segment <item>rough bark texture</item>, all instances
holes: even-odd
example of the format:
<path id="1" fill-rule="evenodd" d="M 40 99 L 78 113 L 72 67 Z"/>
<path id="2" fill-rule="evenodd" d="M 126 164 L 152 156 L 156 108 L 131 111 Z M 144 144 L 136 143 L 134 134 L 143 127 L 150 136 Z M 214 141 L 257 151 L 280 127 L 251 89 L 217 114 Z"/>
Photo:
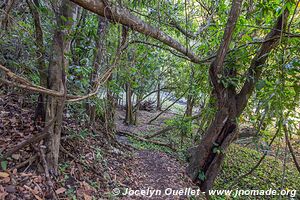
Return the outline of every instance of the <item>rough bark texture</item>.
<path id="1" fill-rule="evenodd" d="M 100 68 L 102 67 L 104 70 L 105 61 L 104 57 L 106 52 L 104 43 L 108 28 L 108 21 L 104 18 L 99 16 L 98 21 L 98 28 L 97 32 L 98 38 L 96 38 L 96 47 L 94 59 L 93 70 L 90 79 L 90 91 L 93 91 L 97 86 L 97 82 L 99 78 Z M 87 112 L 89 116 L 90 120 L 91 125 L 95 122 L 96 114 L 95 105 L 89 105 L 91 104 L 87 105 Z"/>
<path id="2" fill-rule="evenodd" d="M 49 150 L 47 156 L 47 160 L 50 169 L 53 173 L 57 173 L 58 164 L 59 150 L 61 131 L 62 120 L 64 105 L 64 98 L 48 96 L 47 100 L 46 121 L 47 122 L 55 118 L 55 123 L 51 126 L 49 131 L 50 135 L 47 142 L 47 146 Z M 60 30 L 56 30 L 53 39 L 53 54 L 49 66 L 49 88 L 56 91 L 63 92 L 66 90 L 64 68 L 64 59 L 63 34 Z"/>
<path id="3" fill-rule="evenodd" d="M 134 124 L 133 108 L 132 105 L 132 94 L 131 85 L 130 83 L 126 83 L 125 87 L 126 93 L 126 111 L 125 120 L 124 122 L 128 125 Z"/>
<path id="4" fill-rule="evenodd" d="M 15 0 L 7 0 L 6 4 L 5 2 L 4 4 L 5 8 L 4 11 L 4 15 L 1 21 L 1 28 L 5 30 L 7 30 L 9 26 L 10 20 L 10 13 L 12 9 L 15 2 Z"/>
<path id="5" fill-rule="evenodd" d="M 199 57 L 195 55 L 192 51 L 186 48 L 177 41 L 162 31 L 144 22 L 144 21 L 133 15 L 127 10 L 114 5 L 110 2 L 106 0 L 107 1 L 89 0 L 71 0 L 71 1 L 84 8 L 99 15 L 107 18 L 114 22 L 122 24 L 129 27 L 138 32 L 142 33 L 160 41 L 169 46 L 175 49 L 184 55 L 188 57 L 191 61 L 196 63 L 200 63 Z"/>
<path id="6" fill-rule="evenodd" d="M 46 115 L 46 122 L 48 122 L 55 118 L 55 122 L 49 129 L 50 135 L 47 141 L 48 152 L 46 156 L 49 165 L 49 169 L 52 173 L 57 174 L 60 142 L 61 134 L 61 129 L 63 117 L 63 112 L 65 103 L 66 95 L 66 85 L 65 68 L 69 62 L 64 58 L 65 53 L 69 51 L 70 47 L 70 41 L 66 40 L 64 36 L 67 33 L 60 29 L 64 26 L 68 27 L 72 25 L 71 22 L 66 22 L 62 20 L 61 15 L 68 19 L 72 18 L 72 13 L 74 5 L 67 1 L 63 0 L 60 4 L 57 5 L 53 8 L 56 13 L 56 19 L 57 27 L 54 32 L 53 41 L 52 53 L 48 70 L 48 85 L 49 89 L 65 93 L 64 97 L 47 96 Z"/>
<path id="7" fill-rule="evenodd" d="M 210 76 L 214 89 L 214 94 L 217 99 L 217 106 L 218 110 L 215 115 L 214 119 L 198 146 L 189 150 L 190 156 L 190 163 L 187 169 L 187 172 L 192 179 L 198 182 L 202 190 L 206 191 L 210 189 L 220 169 L 221 164 L 224 158 L 225 151 L 235 137 L 236 135 L 237 124 L 236 119 L 243 111 L 252 92 L 256 83 L 259 79 L 263 68 L 270 52 L 276 47 L 280 39 L 281 30 L 285 28 L 288 14 L 288 11 L 285 10 L 281 16 L 279 16 L 274 27 L 266 37 L 264 42 L 251 63 L 248 72 L 247 77 L 249 77 L 246 81 L 240 93 L 236 94 L 235 88 L 231 86 L 227 88 L 220 84 L 218 76 L 222 74 L 223 70 L 223 64 L 234 27 L 235 22 L 237 19 L 240 7 L 241 1 L 233 1 L 231 12 L 227 24 L 222 42 L 215 60 L 211 65 L 210 72 Z M 206 179 L 201 181 L 198 180 L 198 175 L 201 170 L 206 175 Z M 214 154 L 214 149 L 221 150 Z M 231 73 L 224 74 L 227 76 L 231 76 Z"/>
<path id="8" fill-rule="evenodd" d="M 28 0 L 26 1 L 30 9 L 30 11 L 32 15 L 35 27 L 35 37 L 36 41 L 35 41 L 37 49 L 36 55 L 40 80 L 40 86 L 45 87 L 47 87 L 47 69 L 45 61 L 45 49 L 43 39 L 43 33 L 41 25 L 41 21 L 39 13 L 37 9 L 39 8 L 39 0 Z M 35 120 L 38 120 L 45 121 L 46 110 L 46 95 L 42 94 L 39 94 L 37 106 L 35 112 Z"/>

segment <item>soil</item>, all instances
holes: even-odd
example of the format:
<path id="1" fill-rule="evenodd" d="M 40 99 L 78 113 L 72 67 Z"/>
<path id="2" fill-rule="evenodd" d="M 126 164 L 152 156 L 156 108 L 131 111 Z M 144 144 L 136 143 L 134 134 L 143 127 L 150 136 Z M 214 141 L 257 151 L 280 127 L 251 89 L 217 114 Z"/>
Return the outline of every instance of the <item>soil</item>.
<path id="1" fill-rule="evenodd" d="M 129 151 L 125 149 L 112 147 L 106 143 L 101 130 L 96 134 L 86 128 L 85 123 L 74 117 L 79 115 L 65 114 L 62 138 L 62 146 L 69 154 L 61 151 L 60 160 L 60 172 L 58 176 L 52 177 L 53 189 L 59 199 L 71 199 L 75 196 L 78 199 L 89 200 L 93 198 L 100 199 L 187 199 L 187 197 L 169 196 L 155 196 L 150 198 L 143 196 L 116 196 L 112 193 L 114 188 L 120 188 L 123 192 L 125 188 L 138 189 L 145 189 L 150 188 L 164 191 L 165 188 L 182 189 L 196 186 L 186 177 L 184 172 L 185 166 L 174 158 L 163 152 L 151 150 L 135 150 Z M 37 150 L 42 143 L 30 145 L 15 153 L 0 170 L 0 200 L 28 199 L 51 199 L 49 192 L 49 183 L 44 173 L 43 166 L 38 158 L 28 161 L 37 155 Z M 7 95 L 0 95 L 0 152 L 3 154 L 18 144 L 40 133 L 43 129 L 41 125 L 33 123 L 34 111 L 34 98 L 28 95 L 24 98 L 22 94 L 9 94 Z M 145 123 L 157 114 L 157 112 L 151 112 L 141 111 L 138 118 L 142 119 L 137 126 L 126 126 L 122 123 L 124 114 L 124 111 L 118 109 L 116 123 L 118 129 L 128 130 L 132 132 L 149 132 L 150 135 L 154 131 L 160 130 L 163 126 L 163 121 L 175 115 L 171 113 L 163 114 L 159 119 L 152 124 Z M 123 141 L 119 141 L 124 145 L 130 145 L 126 137 L 123 136 Z"/>

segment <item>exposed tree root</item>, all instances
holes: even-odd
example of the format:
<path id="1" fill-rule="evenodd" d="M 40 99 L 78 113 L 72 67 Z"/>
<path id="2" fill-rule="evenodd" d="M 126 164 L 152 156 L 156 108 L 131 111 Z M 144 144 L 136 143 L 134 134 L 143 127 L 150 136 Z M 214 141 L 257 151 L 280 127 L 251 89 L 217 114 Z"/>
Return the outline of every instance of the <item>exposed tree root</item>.
<path id="1" fill-rule="evenodd" d="M 32 156 L 26 160 L 19 164 L 14 167 L 14 169 L 19 169 L 27 165 L 27 164 L 31 165 L 31 163 L 32 163 L 39 157 L 36 155 L 34 155 Z"/>
<path id="2" fill-rule="evenodd" d="M 45 150 L 43 146 L 40 146 L 39 153 L 40 158 L 45 172 L 45 175 L 47 179 L 47 184 L 49 188 L 48 187 L 49 191 L 50 195 L 51 193 L 51 198 L 55 199 L 53 200 L 58 200 L 58 197 L 57 197 L 54 189 L 54 185 L 52 181 L 51 177 L 49 173 L 49 169 L 46 159 L 45 152 L 44 152 Z"/>

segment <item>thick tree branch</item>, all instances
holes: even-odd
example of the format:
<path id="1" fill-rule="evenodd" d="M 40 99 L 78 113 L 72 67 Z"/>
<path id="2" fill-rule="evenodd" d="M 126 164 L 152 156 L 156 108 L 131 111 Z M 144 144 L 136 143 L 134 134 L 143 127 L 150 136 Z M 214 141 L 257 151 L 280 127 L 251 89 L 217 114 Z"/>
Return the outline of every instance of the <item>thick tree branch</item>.
<path id="1" fill-rule="evenodd" d="M 178 58 L 188 59 L 189 61 L 189 58 L 188 58 L 183 55 L 179 54 L 175 51 L 172 51 L 172 49 L 159 45 L 144 41 L 138 40 L 132 40 L 134 41 L 130 41 L 128 44 L 128 45 L 131 44 L 137 43 L 138 44 L 143 44 L 151 46 L 164 50 L 168 51 L 175 56 L 180 57 Z"/>
<path id="2" fill-rule="evenodd" d="M 217 52 L 215 60 L 211 63 L 210 70 L 210 75 L 212 83 L 217 93 L 219 93 L 221 88 L 220 89 L 219 77 L 221 74 L 223 70 L 223 66 L 225 58 L 227 54 L 232 37 L 235 26 L 241 9 L 242 1 L 243 0 L 233 0 L 229 16 L 221 44 Z"/>
<path id="3" fill-rule="evenodd" d="M 160 41 L 165 44 L 175 49 L 188 57 L 192 62 L 196 63 L 200 63 L 200 58 L 173 38 L 157 28 L 150 25 L 145 22 L 134 15 L 133 15 L 127 10 L 111 4 L 104 3 L 104 1 L 93 0 L 69 0 L 84 8 L 99 15 L 107 18 L 113 21 L 127 26 L 131 28 L 136 31 L 149 36 Z"/>
<path id="4" fill-rule="evenodd" d="M 250 96 L 254 89 L 255 84 L 256 84 L 260 77 L 264 66 L 269 54 L 278 44 L 280 40 L 283 33 L 282 31 L 284 30 L 287 24 L 287 21 L 289 13 L 287 9 L 286 8 L 280 16 L 279 16 L 273 29 L 269 32 L 265 38 L 265 39 L 261 46 L 256 55 L 253 59 L 249 68 L 246 76 L 244 77 L 249 77 L 245 82 L 240 92 L 237 96 L 237 110 L 240 115 L 247 103 Z"/>

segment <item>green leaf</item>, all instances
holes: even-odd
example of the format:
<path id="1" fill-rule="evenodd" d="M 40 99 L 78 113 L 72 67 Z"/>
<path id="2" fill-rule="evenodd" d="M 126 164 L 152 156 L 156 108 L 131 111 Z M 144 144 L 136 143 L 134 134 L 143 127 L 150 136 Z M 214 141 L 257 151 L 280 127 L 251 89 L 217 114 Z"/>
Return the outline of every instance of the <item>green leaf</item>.
<path id="1" fill-rule="evenodd" d="M 258 90 L 261 90 L 266 84 L 267 83 L 263 80 L 259 81 L 256 85 L 256 89 Z"/>
<path id="2" fill-rule="evenodd" d="M 206 177 L 203 171 L 200 171 L 198 175 L 199 180 L 203 181 L 207 178 Z"/>
<path id="3" fill-rule="evenodd" d="M 6 171 L 7 170 L 7 166 L 8 162 L 6 161 L 1 161 L 1 166 L 2 170 Z"/>

